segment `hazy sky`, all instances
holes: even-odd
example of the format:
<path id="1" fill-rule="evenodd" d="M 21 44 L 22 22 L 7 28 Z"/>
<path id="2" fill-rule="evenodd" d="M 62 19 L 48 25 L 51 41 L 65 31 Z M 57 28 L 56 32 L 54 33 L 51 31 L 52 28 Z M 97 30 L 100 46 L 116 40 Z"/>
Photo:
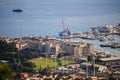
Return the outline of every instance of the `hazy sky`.
<path id="1" fill-rule="evenodd" d="M 104 26 L 105 24 L 114 25 L 120 23 L 120 0 L 0 0 L 0 35 L 4 36 L 15 37 L 23 35 L 32 34 L 30 35 L 44 36 L 49 35 L 58 34 L 58 32 L 62 31 L 62 28 L 61 21 L 64 20 L 66 26 L 70 28 L 71 32 L 73 32 L 84 31 L 88 29 L 88 27 L 100 25 L 100 26 L 103 25 Z M 21 13 L 12 12 L 13 9 L 16 9 L 19 8 L 23 10 L 23 12 Z"/>

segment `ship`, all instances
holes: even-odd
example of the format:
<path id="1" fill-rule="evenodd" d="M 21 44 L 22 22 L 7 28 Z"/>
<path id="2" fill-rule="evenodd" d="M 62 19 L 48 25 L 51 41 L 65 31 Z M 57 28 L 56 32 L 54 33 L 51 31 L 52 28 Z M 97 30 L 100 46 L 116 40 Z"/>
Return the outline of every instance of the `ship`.
<path id="1" fill-rule="evenodd" d="M 23 12 L 23 10 L 19 9 L 13 9 L 13 12 Z"/>

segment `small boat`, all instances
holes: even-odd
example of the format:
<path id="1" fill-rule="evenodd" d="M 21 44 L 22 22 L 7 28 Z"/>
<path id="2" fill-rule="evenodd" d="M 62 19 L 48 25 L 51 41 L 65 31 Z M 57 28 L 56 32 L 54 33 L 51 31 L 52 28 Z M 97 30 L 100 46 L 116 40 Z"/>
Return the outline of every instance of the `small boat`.
<path id="1" fill-rule="evenodd" d="M 101 44 L 100 47 L 111 47 L 109 45 L 105 44 Z"/>
<path id="2" fill-rule="evenodd" d="M 23 12 L 23 10 L 19 9 L 14 9 L 13 12 Z"/>
<path id="3" fill-rule="evenodd" d="M 99 41 L 105 41 L 108 40 L 104 37 L 101 37 L 100 36 Z"/>
<path id="4" fill-rule="evenodd" d="M 94 37 L 86 36 L 82 36 L 79 38 L 89 40 L 95 40 L 95 38 Z"/>

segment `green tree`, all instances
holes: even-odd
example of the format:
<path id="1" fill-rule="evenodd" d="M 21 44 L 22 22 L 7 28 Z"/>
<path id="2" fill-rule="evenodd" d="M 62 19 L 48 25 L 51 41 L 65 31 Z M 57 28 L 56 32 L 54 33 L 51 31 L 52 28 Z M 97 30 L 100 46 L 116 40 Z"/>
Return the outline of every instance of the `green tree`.
<path id="1" fill-rule="evenodd" d="M 50 75 L 50 69 L 49 65 L 41 71 L 41 74 L 44 75 Z"/>
<path id="2" fill-rule="evenodd" d="M 12 52 L 17 51 L 17 47 L 16 49 L 14 45 L 16 44 L 14 43 L 7 43 L 6 41 L 0 40 L 0 51 L 1 53 L 6 52 Z"/>
<path id="3" fill-rule="evenodd" d="M 93 60 L 93 59 L 91 55 L 88 55 L 87 59 L 89 63 L 90 62 Z"/>
<path id="4" fill-rule="evenodd" d="M 84 80 L 92 80 L 92 78 L 90 77 L 88 77 Z"/>
<path id="5" fill-rule="evenodd" d="M 14 80 L 13 76 L 12 75 L 12 70 L 8 65 L 0 64 L 0 80 Z"/>
<path id="6" fill-rule="evenodd" d="M 62 60 L 58 59 L 57 61 L 59 66 L 62 66 Z"/>

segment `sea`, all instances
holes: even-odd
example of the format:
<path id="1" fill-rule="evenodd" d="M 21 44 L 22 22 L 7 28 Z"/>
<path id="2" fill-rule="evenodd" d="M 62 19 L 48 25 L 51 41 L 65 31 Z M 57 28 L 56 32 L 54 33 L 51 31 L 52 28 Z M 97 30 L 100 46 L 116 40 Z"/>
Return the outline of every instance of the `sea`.
<path id="1" fill-rule="evenodd" d="M 61 22 L 62 19 L 64 19 L 64 15 L 63 16 L 59 16 L 63 13 L 64 14 L 64 8 L 67 7 L 65 3 L 65 6 L 59 6 L 57 7 L 61 7 L 63 11 L 59 11 L 59 8 L 55 7 L 57 6 L 55 3 L 58 3 L 54 0 L 52 1 L 54 2 L 49 1 L 47 2 L 43 0 L 0 0 L 0 36 L 13 37 L 33 36 L 44 36 L 44 37 L 48 35 L 58 35 L 63 29 Z M 92 27 L 90 26 L 92 25 L 88 25 L 82 26 L 82 22 L 83 24 L 88 24 L 85 19 L 82 20 L 82 18 L 81 16 L 80 18 L 82 21 L 81 23 L 78 24 L 79 21 L 80 20 L 75 20 L 69 21 L 70 19 L 69 15 L 65 21 L 65 25 L 69 27 L 70 25 L 70 30 L 74 32 L 78 30 L 82 31 L 86 31 L 90 28 L 88 26 Z M 98 45 L 103 44 L 110 42 L 110 41 L 106 41 L 102 42 L 98 40 L 91 40 L 75 39 L 78 41 L 83 41 L 94 44 L 96 48 L 97 49 L 95 50 L 108 52 L 114 55 L 120 55 L 120 49 L 103 48 Z M 120 36 L 116 35 L 115 35 L 114 39 L 116 40 L 112 41 L 111 42 L 120 42 Z M 69 5 L 66 9 L 71 10 L 71 12 L 67 12 L 67 15 L 74 12 L 73 9 L 68 8 L 73 6 Z M 24 11 L 22 12 L 13 12 L 14 9 L 21 9 Z M 117 17 L 117 21 L 119 21 L 119 16 L 115 16 Z M 96 18 L 91 17 L 90 22 L 92 18 L 95 19 L 95 23 L 96 22 Z M 92 7 L 92 12 L 96 11 L 95 10 L 94 11 Z M 114 19 L 112 20 L 110 19 L 112 22 L 114 22 Z M 51 4 L 54 3 L 54 5 L 54 6 Z M 105 8 L 106 10 L 106 6 L 105 4 Z M 52 12 L 55 11 L 56 13 Z M 78 18 L 74 17 L 77 19 L 79 19 Z M 74 24 L 71 23 L 75 22 Z M 87 6 L 86 4 L 85 8 Z M 102 19 L 99 20 L 102 21 Z M 113 18 L 115 17 L 111 17 Z M 98 20 L 97 22 L 99 22 Z M 97 11 L 97 8 L 96 9 Z M 76 13 L 75 14 L 76 16 Z"/>

